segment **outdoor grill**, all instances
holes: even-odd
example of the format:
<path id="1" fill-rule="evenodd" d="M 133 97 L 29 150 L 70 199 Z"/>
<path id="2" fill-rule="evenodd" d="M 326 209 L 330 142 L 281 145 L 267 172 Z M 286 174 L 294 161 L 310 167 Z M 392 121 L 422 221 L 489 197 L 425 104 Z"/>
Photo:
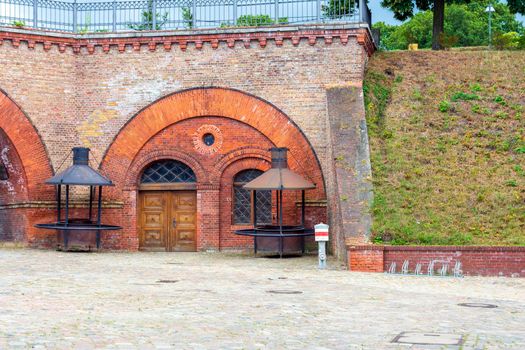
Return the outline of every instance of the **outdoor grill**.
<path id="1" fill-rule="evenodd" d="M 256 203 L 257 190 L 277 191 L 277 219 L 278 225 L 257 225 L 256 205 L 254 208 L 254 229 L 235 230 L 235 235 L 252 236 L 254 240 L 254 255 L 258 252 L 268 252 L 279 253 L 280 258 L 285 254 L 305 253 L 305 237 L 314 235 L 314 229 L 305 229 L 305 190 L 315 188 L 315 184 L 308 181 L 288 168 L 287 157 L 288 148 L 271 148 L 272 167 L 267 171 L 258 177 L 243 186 L 243 188 L 253 191 L 254 203 Z M 283 226 L 283 191 L 300 190 L 302 199 L 301 202 L 301 221 L 300 225 L 294 226 Z"/>
<path id="2" fill-rule="evenodd" d="M 73 232 L 76 236 L 92 233 L 96 233 L 96 248 L 100 248 L 101 231 L 110 230 L 118 230 L 122 227 L 112 225 L 102 224 L 101 220 L 102 208 L 102 187 L 107 186 L 113 186 L 113 182 L 89 166 L 89 148 L 77 147 L 72 149 L 73 155 L 73 165 L 62 172 L 45 181 L 48 184 L 56 185 L 56 195 L 57 207 L 56 222 L 39 224 L 35 225 L 37 228 L 58 230 L 58 236 L 63 245 L 62 249 L 68 251 L 68 245 L 70 236 Z M 87 218 L 70 218 L 70 186 L 89 186 L 89 206 Z M 93 204 L 96 194 L 96 187 L 98 187 L 97 206 L 97 218 L 93 221 Z M 62 220 L 62 186 L 65 186 L 65 194 L 64 217 Z"/>

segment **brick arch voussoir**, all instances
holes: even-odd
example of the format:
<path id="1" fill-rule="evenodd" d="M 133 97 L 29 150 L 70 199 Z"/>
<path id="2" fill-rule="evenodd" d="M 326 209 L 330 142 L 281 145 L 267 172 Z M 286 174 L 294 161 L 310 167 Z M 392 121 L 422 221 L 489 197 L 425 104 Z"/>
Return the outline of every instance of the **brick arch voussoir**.
<path id="1" fill-rule="evenodd" d="M 146 154 L 140 155 L 135 159 L 126 175 L 124 186 L 124 190 L 133 190 L 137 189 L 140 181 L 140 176 L 145 168 L 150 164 L 159 160 L 172 159 L 179 161 L 189 166 L 193 171 L 197 179 L 197 183 L 209 183 L 208 177 L 204 168 L 195 158 L 188 154 L 174 150 L 162 150 L 160 151 L 149 152 Z"/>
<path id="2" fill-rule="evenodd" d="M 265 164 L 271 164 L 271 158 L 268 153 L 267 149 L 247 147 L 243 147 L 229 152 L 223 156 L 216 162 L 212 171 L 210 177 L 212 181 L 219 182 L 225 170 L 232 164 L 244 159 L 249 160 L 253 162 Z M 260 167 L 264 169 L 264 166 Z"/>
<path id="3" fill-rule="evenodd" d="M 23 111 L 5 92 L 0 89 L 0 127 L 5 133 L 16 150 L 22 164 L 27 183 L 27 195 L 29 200 L 44 199 L 52 198 L 53 191 L 51 186 L 46 186 L 43 184 L 45 180 L 53 176 L 53 171 L 48 153 L 36 129 L 27 116 Z"/>
<path id="4" fill-rule="evenodd" d="M 164 97 L 154 102 L 140 111 L 124 125 L 115 138 L 103 157 L 103 166 L 111 167 L 111 174 L 117 177 L 127 173 L 135 157 L 146 143 L 155 135 L 162 130 L 171 125 L 186 119 L 204 116 L 218 116 L 232 119 L 247 124 L 262 133 L 276 146 L 289 148 L 291 154 L 299 158 L 310 168 L 318 168 L 322 175 L 320 164 L 315 152 L 304 134 L 296 124 L 284 113 L 269 102 L 257 97 L 238 90 L 214 87 L 203 87 L 180 91 Z"/>

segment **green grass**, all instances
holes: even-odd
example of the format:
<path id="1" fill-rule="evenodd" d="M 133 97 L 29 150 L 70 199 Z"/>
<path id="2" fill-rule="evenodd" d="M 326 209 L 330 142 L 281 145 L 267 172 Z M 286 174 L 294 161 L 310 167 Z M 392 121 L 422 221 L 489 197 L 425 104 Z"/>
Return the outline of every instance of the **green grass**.
<path id="1" fill-rule="evenodd" d="M 515 52 L 454 51 L 444 52 L 399 52 L 376 53 L 371 59 L 364 82 L 365 102 L 369 131 L 374 190 L 372 240 L 376 243 L 438 245 L 525 245 L 525 120 L 523 113 L 525 106 L 525 79 L 515 79 L 524 75 L 525 55 Z"/>

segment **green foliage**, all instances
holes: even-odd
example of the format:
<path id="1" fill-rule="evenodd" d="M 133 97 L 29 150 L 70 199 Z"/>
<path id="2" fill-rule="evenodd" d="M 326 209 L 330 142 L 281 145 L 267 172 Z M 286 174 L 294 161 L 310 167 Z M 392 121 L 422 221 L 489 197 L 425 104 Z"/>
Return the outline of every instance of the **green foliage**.
<path id="1" fill-rule="evenodd" d="M 440 33 L 439 36 L 438 40 L 440 44 L 443 49 L 447 50 L 453 47 L 458 43 L 459 39 L 459 37 L 455 35 L 451 35 L 444 33 Z"/>
<path id="2" fill-rule="evenodd" d="M 91 24 L 91 17 L 88 13 L 88 15 L 86 15 L 84 25 L 81 27 L 77 29 L 77 32 L 82 35 L 83 35 L 89 32 L 89 27 Z"/>
<path id="3" fill-rule="evenodd" d="M 243 15 L 239 17 L 236 22 L 234 26 L 228 23 L 222 23 L 220 27 L 222 28 L 229 27 L 245 27 L 264 26 L 268 26 L 278 24 L 288 24 L 288 17 L 282 17 L 278 18 L 277 24 L 274 19 L 268 15 Z"/>
<path id="4" fill-rule="evenodd" d="M 392 36 L 396 31 L 398 27 L 398 26 L 394 25 L 391 25 L 384 22 L 377 22 L 373 24 L 372 28 L 378 30 L 380 33 L 380 42 L 379 49 L 382 50 L 388 50 L 392 49 L 394 45 L 392 43 Z"/>
<path id="5" fill-rule="evenodd" d="M 392 82 L 390 78 L 384 75 L 373 72 L 369 72 L 366 77 L 363 84 L 363 88 L 367 122 L 370 135 L 371 134 L 376 135 L 382 138 L 388 137 L 388 132 L 384 129 L 385 110 L 392 93 Z"/>
<path id="6" fill-rule="evenodd" d="M 517 183 L 516 180 L 509 180 L 505 182 L 505 185 L 509 187 L 517 187 Z"/>
<path id="7" fill-rule="evenodd" d="M 449 47 L 480 46 L 488 46 L 488 14 L 484 11 L 489 1 L 476 1 L 465 4 L 452 4 L 445 7 L 445 15 L 444 32 L 441 44 Z M 432 43 L 432 33 L 433 15 L 431 10 L 415 13 L 410 20 L 398 26 L 387 25 L 381 22 L 374 24 L 373 28 L 381 30 L 381 48 L 385 50 L 407 49 L 409 43 L 418 43 L 420 48 L 430 48 Z M 492 15 L 492 27 L 495 33 L 502 33 L 515 32 L 521 35 L 518 39 L 517 48 L 525 47 L 525 41 L 524 37 L 525 31 L 523 24 L 516 19 L 515 15 L 510 12 L 509 6 L 503 3 L 493 3 L 495 11 Z"/>
<path id="8" fill-rule="evenodd" d="M 358 11 L 356 7 L 356 0 L 329 0 L 327 5 L 322 5 L 321 8 L 324 16 L 333 19 L 339 18 L 338 19 L 353 15 Z"/>
<path id="9" fill-rule="evenodd" d="M 188 7 L 182 7 L 181 9 L 182 13 L 182 17 L 185 25 L 187 28 L 192 29 L 194 26 L 193 19 L 193 15 L 190 8 Z"/>
<path id="10" fill-rule="evenodd" d="M 444 100 L 440 102 L 438 107 L 440 112 L 444 113 L 450 110 L 451 106 L 449 101 L 445 100 Z"/>
<path id="11" fill-rule="evenodd" d="M 12 25 L 16 27 L 21 28 L 25 26 L 25 22 L 24 21 L 16 20 L 12 22 Z"/>
<path id="12" fill-rule="evenodd" d="M 480 84 L 476 83 L 471 85 L 470 86 L 470 90 L 473 92 L 478 92 L 482 91 L 482 86 L 481 88 Z"/>
<path id="13" fill-rule="evenodd" d="M 477 94 L 473 94 L 461 92 L 455 92 L 451 98 L 452 102 L 456 102 L 460 100 L 466 101 L 473 100 L 479 100 L 480 98 Z"/>
<path id="14" fill-rule="evenodd" d="M 494 102 L 495 102 L 503 106 L 507 105 L 505 100 L 502 96 L 498 95 L 494 98 Z"/>
<path id="15" fill-rule="evenodd" d="M 509 32 L 505 33 L 498 33 L 494 36 L 493 40 L 493 44 L 496 49 L 502 50 L 506 50 L 517 49 L 520 47 L 520 43 L 521 37 L 519 33 L 515 32 Z"/>
<path id="16" fill-rule="evenodd" d="M 518 47 L 516 47 L 520 50 L 525 50 L 525 34 L 523 34 L 519 39 L 518 43 Z"/>
<path id="17" fill-rule="evenodd" d="M 154 28 L 153 21 L 154 17 L 153 10 L 153 0 L 148 0 L 147 6 L 146 10 L 142 12 L 141 24 L 128 24 L 128 28 L 139 31 L 148 30 L 161 30 L 167 21 L 168 17 L 168 12 L 163 13 L 155 12 L 155 19 L 156 23 Z"/>

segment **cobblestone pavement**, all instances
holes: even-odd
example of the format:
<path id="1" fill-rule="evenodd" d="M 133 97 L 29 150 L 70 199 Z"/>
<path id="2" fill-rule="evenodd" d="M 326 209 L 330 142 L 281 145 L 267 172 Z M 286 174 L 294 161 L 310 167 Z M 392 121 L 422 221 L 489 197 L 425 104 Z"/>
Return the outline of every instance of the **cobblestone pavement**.
<path id="1" fill-rule="evenodd" d="M 525 279 L 495 278 L 451 278 L 396 276 L 381 274 L 351 273 L 338 267 L 322 271 L 316 270 L 316 257 L 277 259 L 215 253 L 70 253 L 17 249 L 2 249 L 0 253 L 0 349 L 294 349 L 525 349 Z M 429 332 L 462 335 L 466 338 L 462 346 L 396 344 L 391 342 L 400 332 Z M 457 305 L 470 302 L 496 304 L 498 308 L 468 308 Z M 303 292 L 299 294 L 272 294 L 270 290 Z"/>

